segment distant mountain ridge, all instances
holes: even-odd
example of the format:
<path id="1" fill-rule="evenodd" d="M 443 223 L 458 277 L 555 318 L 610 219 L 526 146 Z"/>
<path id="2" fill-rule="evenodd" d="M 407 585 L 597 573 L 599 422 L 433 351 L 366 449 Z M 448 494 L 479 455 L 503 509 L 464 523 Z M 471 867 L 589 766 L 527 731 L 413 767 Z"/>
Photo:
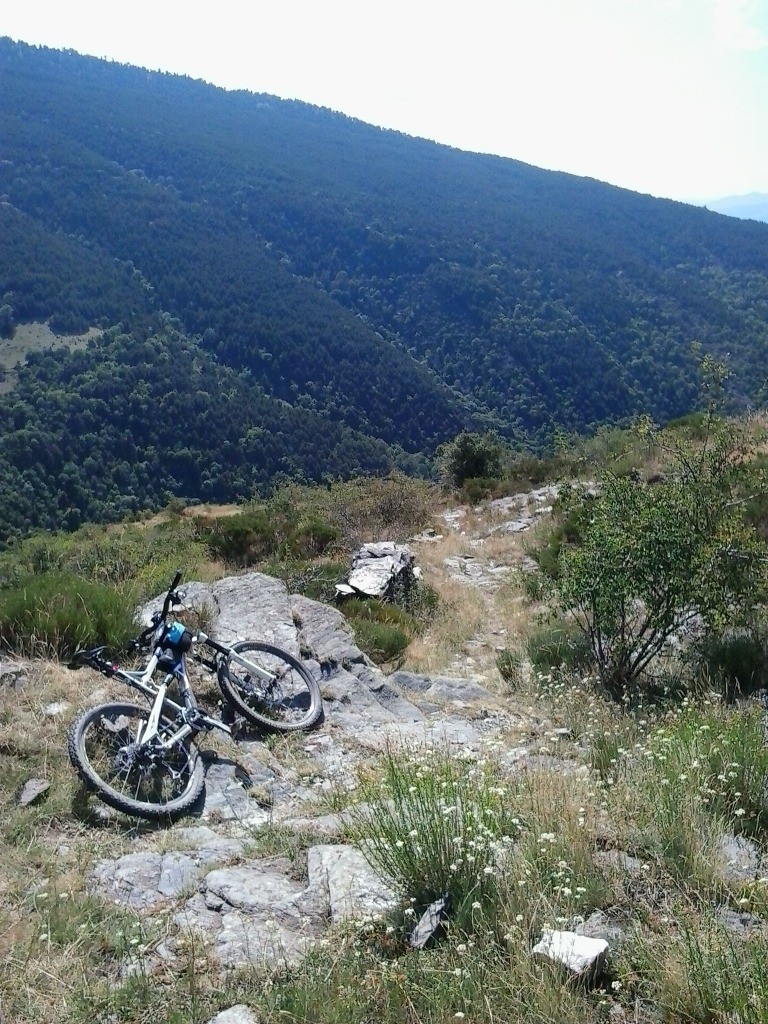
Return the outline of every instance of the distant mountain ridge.
<path id="1" fill-rule="evenodd" d="M 75 332 L 97 324 L 108 329 L 107 342 L 77 353 L 31 356 L 17 391 L 0 401 L 0 428 L 10 441 L 0 450 L 0 493 L 30 494 L 0 518 L 0 535 L 89 518 L 110 518 L 177 495 L 227 501 L 281 478 L 313 479 L 393 468 L 426 473 L 435 447 L 464 428 L 496 431 L 521 446 L 547 447 L 556 431 L 585 431 L 646 412 L 661 421 L 688 411 L 696 400 L 698 381 L 692 342 L 730 361 L 734 405 L 759 403 L 768 349 L 768 227 L 509 160 L 463 152 L 375 127 L 303 103 L 218 89 L 201 82 L 5 40 L 0 40 L 0 324 L 50 319 L 54 329 Z M 130 431 L 115 431 L 114 414 L 130 402 L 140 411 Z M 172 371 L 174 346 L 199 376 L 177 381 Z M 142 429 L 160 408 L 170 420 Z M 124 373 L 134 351 L 141 373 Z M 157 370 L 150 357 L 153 346 L 164 354 Z M 54 467 L 67 464 L 66 487 Z"/>
<path id="2" fill-rule="evenodd" d="M 735 195 L 707 201 L 703 205 L 708 209 L 716 212 L 743 219 L 748 219 L 768 222 L 768 193 L 753 192 L 743 195 Z"/>

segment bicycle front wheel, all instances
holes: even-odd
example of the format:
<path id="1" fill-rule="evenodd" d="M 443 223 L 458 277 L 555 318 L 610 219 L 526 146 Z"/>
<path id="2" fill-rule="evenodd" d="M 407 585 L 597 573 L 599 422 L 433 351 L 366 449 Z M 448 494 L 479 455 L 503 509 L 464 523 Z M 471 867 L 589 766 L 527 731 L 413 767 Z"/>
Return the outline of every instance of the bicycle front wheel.
<path id="1" fill-rule="evenodd" d="M 220 659 L 218 674 L 219 684 L 226 699 L 250 722 L 275 731 L 307 730 L 319 720 L 322 710 L 322 702 L 318 683 L 303 664 L 291 654 L 269 644 L 256 641 L 244 641 L 234 645 L 231 650 L 255 667 L 250 669 L 229 655 Z M 261 670 L 269 676 L 264 678 L 254 668 Z"/>
<path id="2" fill-rule="evenodd" d="M 101 705 L 84 712 L 71 726 L 68 738 L 68 751 L 71 762 L 81 778 L 105 803 L 125 813 L 152 820 L 175 818 L 187 812 L 199 799 L 204 783 L 204 767 L 195 745 L 187 739 L 165 749 L 157 741 L 141 742 L 150 709 L 128 703 L 118 702 Z M 158 729 L 158 739 L 171 736 L 177 728 L 168 718 L 161 718 Z"/>

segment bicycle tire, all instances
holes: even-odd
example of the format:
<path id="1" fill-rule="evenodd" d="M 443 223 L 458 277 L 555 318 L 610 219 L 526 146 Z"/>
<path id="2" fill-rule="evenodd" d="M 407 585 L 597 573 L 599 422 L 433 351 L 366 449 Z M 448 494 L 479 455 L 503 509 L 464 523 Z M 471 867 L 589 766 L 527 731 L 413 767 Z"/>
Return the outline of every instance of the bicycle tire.
<path id="1" fill-rule="evenodd" d="M 103 802 L 120 811 L 150 820 L 172 819 L 187 813 L 198 800 L 204 787 L 204 767 L 195 744 L 187 740 L 160 754 L 150 751 L 143 753 L 140 745 L 132 758 L 127 755 L 139 725 L 147 720 L 150 709 L 125 702 L 113 702 L 91 708 L 79 716 L 70 728 L 68 736 L 68 755 L 76 771 L 88 788 L 94 791 Z M 175 731 L 177 727 L 165 716 L 159 722 L 159 734 Z"/>
<path id="2" fill-rule="evenodd" d="M 221 658 L 218 668 L 219 685 L 226 700 L 250 722 L 276 732 L 307 730 L 317 723 L 322 714 L 322 700 L 318 683 L 299 659 L 278 647 L 258 641 L 242 641 L 232 646 L 232 651 L 244 655 L 277 677 L 274 685 L 266 688 L 258 681 L 254 681 L 248 673 L 228 656 Z"/>

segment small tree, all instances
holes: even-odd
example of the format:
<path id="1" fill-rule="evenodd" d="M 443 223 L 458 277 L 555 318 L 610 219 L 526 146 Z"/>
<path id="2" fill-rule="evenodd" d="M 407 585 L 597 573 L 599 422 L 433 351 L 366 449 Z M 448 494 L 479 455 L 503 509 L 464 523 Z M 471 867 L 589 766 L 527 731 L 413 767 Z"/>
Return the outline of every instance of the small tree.
<path id="1" fill-rule="evenodd" d="M 557 585 L 560 601 L 588 637 L 601 680 L 610 692 L 620 697 L 633 687 L 653 660 L 694 620 L 703 633 L 715 633 L 729 622 L 743 621 L 763 593 L 764 547 L 743 520 L 743 481 L 749 469 L 746 433 L 721 420 L 711 410 L 707 415 L 703 442 L 697 443 L 661 433 L 654 438 L 668 460 L 666 477 L 654 486 L 636 479 L 608 477 L 592 502 L 578 546 L 561 551 Z M 566 507 L 586 499 L 574 491 L 565 496 Z"/>
<path id="2" fill-rule="evenodd" d="M 438 452 L 438 462 L 445 476 L 455 487 L 461 487 L 467 479 L 491 478 L 496 479 L 501 477 L 504 448 L 498 437 L 492 432 L 481 434 L 464 431 L 442 446 Z"/>

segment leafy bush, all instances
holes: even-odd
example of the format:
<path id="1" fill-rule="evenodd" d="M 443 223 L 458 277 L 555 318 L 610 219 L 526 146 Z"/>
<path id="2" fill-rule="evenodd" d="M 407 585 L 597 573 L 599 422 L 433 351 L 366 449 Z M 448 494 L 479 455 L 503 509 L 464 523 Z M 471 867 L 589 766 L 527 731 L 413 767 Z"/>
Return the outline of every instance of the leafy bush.
<path id="1" fill-rule="evenodd" d="M 438 605 L 438 595 L 434 589 L 413 579 L 410 585 L 396 588 L 392 600 L 349 598 L 343 601 L 340 607 L 353 629 L 360 648 L 377 664 L 396 663 L 401 660 L 410 642 L 421 633 L 434 616 Z"/>
<path id="2" fill-rule="evenodd" d="M 291 530 L 283 545 L 284 549 L 291 557 L 303 559 L 320 556 L 334 543 L 339 539 L 340 531 L 335 527 L 317 516 L 313 516 L 309 519 L 300 523 Z"/>
<path id="3" fill-rule="evenodd" d="M 70 657 L 76 648 L 103 643 L 116 653 L 123 651 L 136 631 L 133 595 L 95 582 L 84 580 L 69 572 L 49 572 L 20 579 L 12 588 L 0 592 L 0 639 L 4 645 L 16 651 L 31 654 L 55 654 L 62 658 Z"/>
<path id="4" fill-rule="evenodd" d="M 401 659 L 408 645 L 419 629 L 418 623 L 410 613 L 394 604 L 374 599 L 351 598 L 343 602 L 341 607 L 354 632 L 356 640 L 361 649 L 377 664 L 396 663 Z"/>
<path id="5" fill-rule="evenodd" d="M 651 487 L 634 479 L 611 477 L 604 482 L 599 496 L 591 501 L 577 547 L 561 549 L 557 582 L 562 609 L 570 611 L 589 642 L 603 685 L 616 696 L 625 696 L 673 638 L 694 620 L 711 636 L 740 616 L 743 623 L 764 590 L 764 546 L 743 519 L 743 512 L 735 495 L 746 469 L 747 442 L 740 432 L 709 414 L 706 443 L 697 445 L 664 435 L 657 442 L 670 459 L 670 472 L 663 482 Z M 572 493 L 571 502 L 577 511 L 581 500 Z"/>
<path id="6" fill-rule="evenodd" d="M 409 635 L 397 626 L 364 618 L 354 618 L 351 622 L 357 643 L 361 650 L 375 663 L 379 665 L 396 665 L 400 663 L 411 639 Z"/>
<path id="7" fill-rule="evenodd" d="M 500 483 L 498 478 L 488 477 L 472 477 L 464 480 L 461 489 L 461 498 L 471 504 L 477 504 L 488 497 L 497 496 Z"/>
<path id="8" fill-rule="evenodd" d="M 232 564 L 245 567 L 253 564 L 275 552 L 283 539 L 277 531 L 277 524 L 264 510 L 241 512 L 235 515 L 220 517 L 201 526 L 200 534 L 207 544 L 211 555 Z"/>
<path id="9" fill-rule="evenodd" d="M 350 552 L 369 540 L 382 538 L 399 539 L 407 537 L 428 525 L 438 504 L 439 492 L 436 485 L 397 473 L 381 478 L 358 478 L 350 481 L 334 483 L 322 488 L 293 485 L 285 487 L 276 493 L 268 505 L 270 512 L 281 516 L 288 509 L 305 518 L 318 517 L 338 532 L 333 544 L 343 550 Z"/>
<path id="10" fill-rule="evenodd" d="M 493 433 L 480 434 L 464 431 L 442 446 L 437 452 L 437 462 L 448 481 L 456 487 L 460 487 L 468 480 L 490 479 L 497 480 L 502 477 L 502 462 L 504 447 L 497 436 Z"/>
<path id="11" fill-rule="evenodd" d="M 317 601 L 333 604 L 336 599 L 335 585 L 344 580 L 348 573 L 348 565 L 346 561 L 322 561 L 301 559 L 297 560 L 275 558 L 259 566 L 260 571 L 280 579 L 285 583 L 289 593 L 302 595 Z"/>
<path id="12" fill-rule="evenodd" d="M 560 554 L 568 548 L 579 544 L 589 523 L 593 498 L 592 494 L 569 487 L 564 487 L 555 505 L 555 513 L 551 527 L 542 541 L 531 551 L 531 555 L 538 565 L 541 572 L 548 580 L 555 581 L 560 577 Z"/>

